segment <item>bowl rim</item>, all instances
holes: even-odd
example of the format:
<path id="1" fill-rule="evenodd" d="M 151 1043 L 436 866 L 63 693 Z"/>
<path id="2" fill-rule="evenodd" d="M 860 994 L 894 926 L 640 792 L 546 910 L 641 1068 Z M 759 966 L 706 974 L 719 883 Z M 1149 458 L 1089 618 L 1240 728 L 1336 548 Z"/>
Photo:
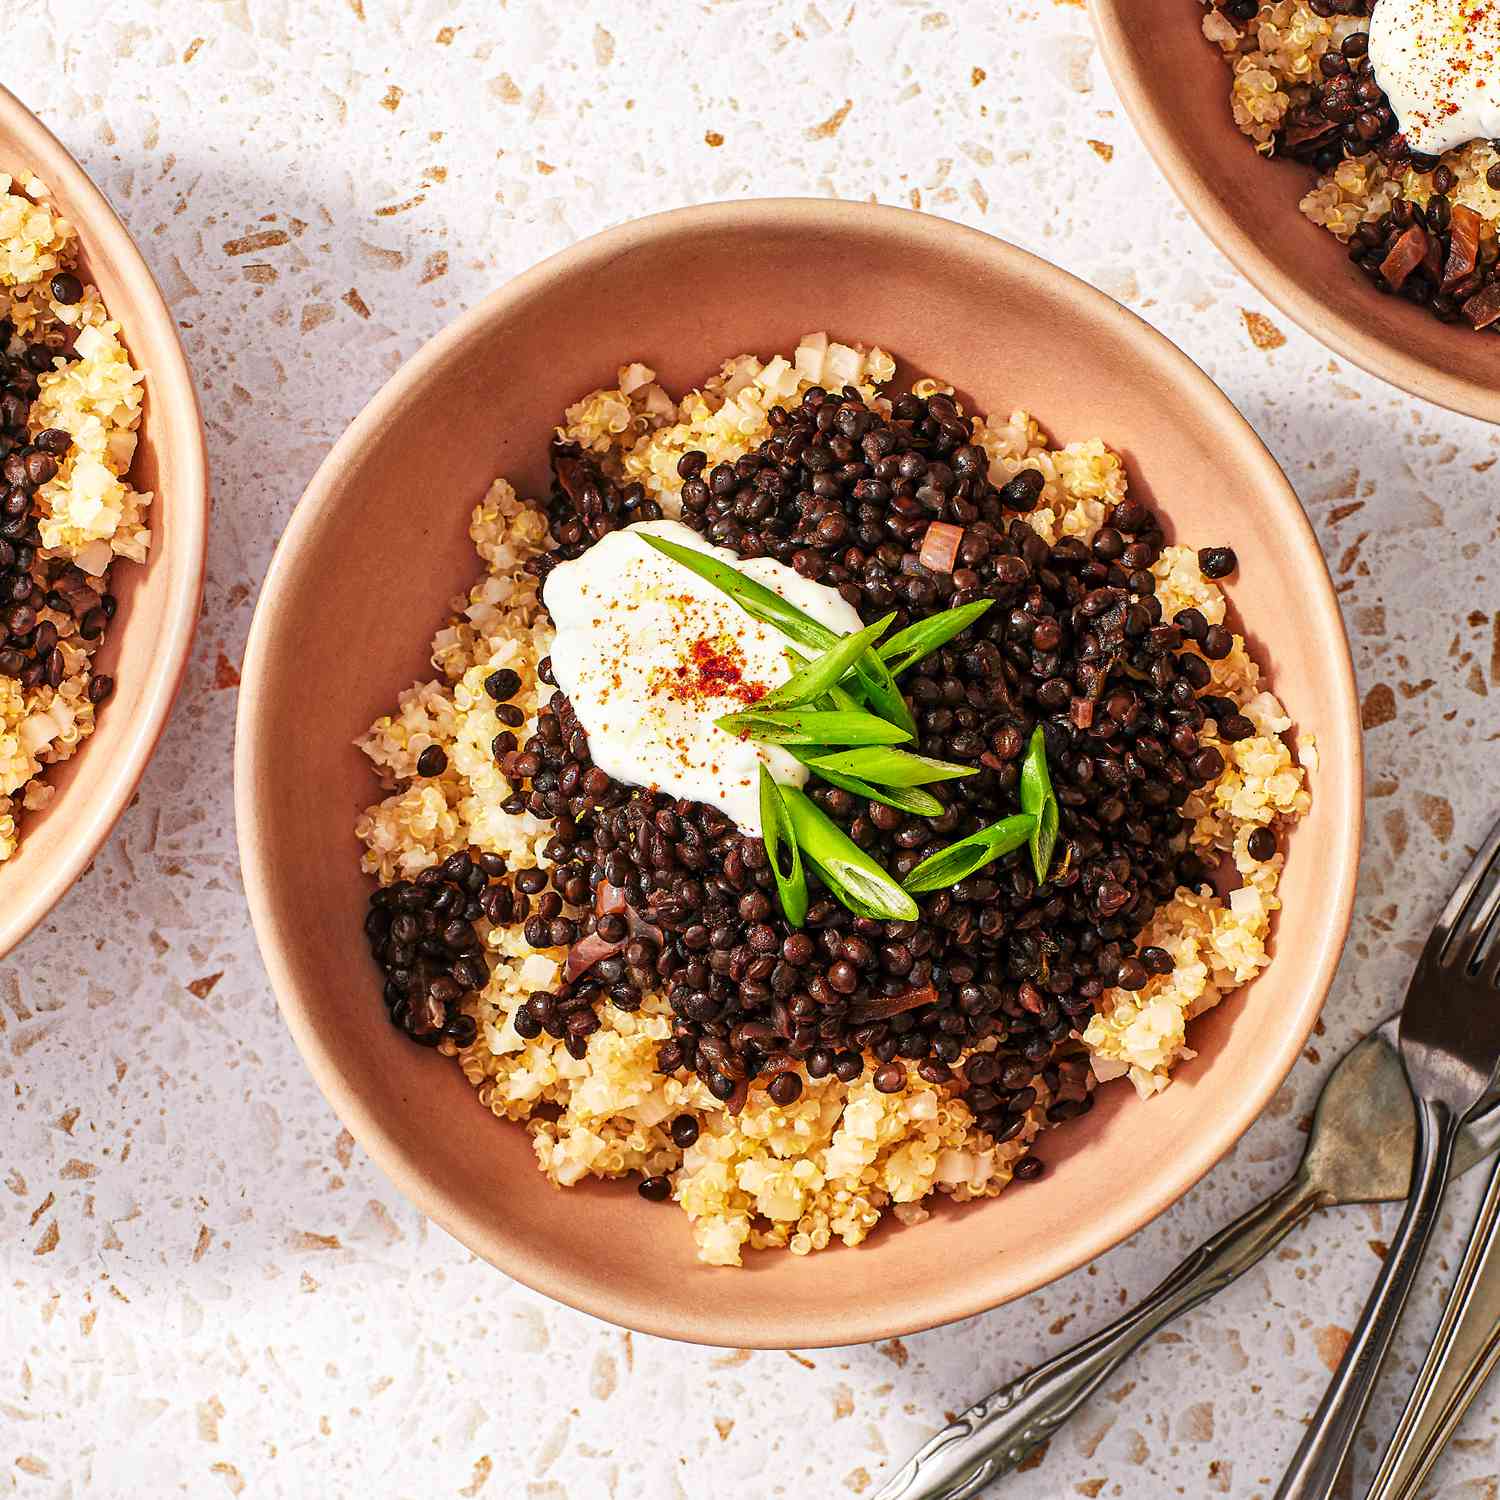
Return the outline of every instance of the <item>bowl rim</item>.
<path id="1" fill-rule="evenodd" d="M 1491 387 L 1401 350 L 1371 333 L 1358 318 L 1301 289 L 1252 235 L 1245 231 L 1223 207 L 1176 140 L 1176 119 L 1158 101 L 1130 56 L 1126 35 L 1131 31 L 1130 0 L 1086 0 L 1107 71 L 1139 137 L 1182 206 L 1239 272 L 1268 300 L 1323 346 L 1399 389 L 1453 411 L 1492 423 L 1500 423 L 1500 384 Z"/>
<path id="2" fill-rule="evenodd" d="M 1184 1143 L 1183 1152 L 1157 1180 L 1143 1207 L 1108 1221 L 1092 1249 L 986 1269 L 909 1313 L 844 1309 L 829 1334 L 766 1309 L 754 1322 L 711 1309 L 679 1310 L 561 1274 L 527 1248 L 523 1237 L 429 1187 L 416 1154 L 407 1150 L 343 1078 L 351 1060 L 324 1044 L 295 982 L 274 922 L 270 889 L 276 858 L 270 822 L 259 815 L 254 792 L 274 751 L 256 730 L 259 705 L 272 688 L 268 646 L 289 561 L 316 528 L 316 517 L 368 438 L 418 390 L 429 373 L 496 314 L 525 302 L 534 288 L 559 275 L 601 269 L 625 250 L 665 235 L 799 222 L 822 231 L 878 226 L 886 234 L 949 237 L 1008 260 L 1026 276 L 1064 282 L 1071 299 L 1095 319 L 1125 324 L 1170 371 L 1175 389 L 1191 388 L 1208 409 L 1216 408 L 1224 441 L 1258 477 L 1281 524 L 1322 563 L 1321 549 L 1299 501 L 1272 456 L 1231 402 L 1190 358 L 1137 315 L 1070 274 L 993 235 L 907 209 L 813 198 L 766 198 L 680 208 L 627 222 L 579 242 L 513 278 L 432 338 L 387 381 L 345 431 L 318 469 L 287 524 L 259 593 L 244 657 L 236 727 L 235 788 L 237 831 L 247 903 L 272 989 L 300 1053 L 336 1114 L 398 1189 L 460 1242 L 522 1284 L 576 1309 L 650 1335 L 724 1347 L 799 1348 L 857 1343 L 920 1331 L 984 1312 L 1051 1282 L 1111 1249 L 1177 1201 L 1227 1153 L 1262 1112 L 1298 1058 L 1323 1005 L 1347 935 L 1354 897 L 1362 824 L 1363 761 L 1353 663 L 1331 580 L 1323 563 L 1317 605 L 1335 659 L 1327 722 L 1344 721 L 1353 750 L 1349 764 L 1322 794 L 1336 799 L 1338 835 L 1324 854 L 1332 901 L 1325 916 L 1327 937 L 1300 1006 L 1235 1107 L 1220 1117 L 1217 1129 Z"/>
<path id="3" fill-rule="evenodd" d="M 0 915 L 0 959 L 40 923 L 89 865 L 131 801 L 164 730 L 184 678 L 201 609 L 206 563 L 209 487 L 207 451 L 200 405 L 177 325 L 153 275 L 125 224 L 82 166 L 50 129 L 14 94 L 0 84 L 0 136 L 14 141 L 28 168 L 63 200 L 87 250 L 104 244 L 136 311 L 133 325 L 158 324 L 163 343 L 173 354 L 165 368 L 156 360 L 146 375 L 158 405 L 191 412 L 191 420 L 172 435 L 174 459 L 184 471 L 174 482 L 170 499 L 173 554 L 180 558 L 191 584 L 167 598 L 140 707 L 131 719 L 103 795 L 68 809 L 72 823 L 61 855 L 51 861 L 42 877 L 8 898 Z M 134 347 L 131 327 L 122 326 L 127 346 Z"/>

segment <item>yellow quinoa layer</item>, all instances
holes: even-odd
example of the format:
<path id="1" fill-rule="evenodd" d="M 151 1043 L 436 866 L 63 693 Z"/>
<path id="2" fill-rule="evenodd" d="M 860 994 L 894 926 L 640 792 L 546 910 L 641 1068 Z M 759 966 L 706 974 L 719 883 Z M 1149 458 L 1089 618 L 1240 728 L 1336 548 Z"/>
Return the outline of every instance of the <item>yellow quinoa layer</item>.
<path id="1" fill-rule="evenodd" d="M 1221 50 L 1232 72 L 1230 95 L 1234 121 L 1264 155 L 1274 152 L 1274 135 L 1292 104 L 1305 97 L 1317 75 L 1319 59 L 1351 34 L 1368 29 L 1368 17 L 1319 17 L 1304 0 L 1276 0 L 1261 5 L 1258 15 L 1240 31 L 1218 9 L 1208 9 L 1203 20 L 1204 35 Z M 1374 153 L 1340 162 L 1334 169 L 1318 176 L 1316 184 L 1300 201 L 1305 216 L 1346 242 L 1362 222 L 1380 220 L 1398 195 L 1422 205 L 1432 193 L 1431 174 L 1407 170 L 1393 176 Z M 1486 185 L 1486 174 L 1500 159 L 1490 141 L 1477 141 L 1444 154 L 1440 160 L 1458 179 L 1448 198 L 1452 204 L 1470 207 L 1482 217 L 1481 240 L 1492 246 L 1500 223 L 1500 192 Z"/>
<path id="2" fill-rule="evenodd" d="M 0 673 L 0 862 L 10 857 L 18 846 L 18 813 L 46 806 L 54 790 L 43 778 L 45 767 L 69 759 L 94 728 L 95 709 L 88 696 L 91 658 L 100 641 L 83 639 L 76 623 L 107 589 L 108 569 L 116 556 L 144 562 L 151 538 L 143 517 L 152 497 L 132 490 L 127 477 L 135 453 L 143 384 L 95 287 L 85 285 L 83 298 L 70 306 L 53 299 L 50 278 L 75 266 L 79 248 L 75 229 L 49 202 L 45 185 L 31 177 L 21 183 L 0 172 L 0 317 L 14 327 L 9 353 L 40 344 L 59 351 L 50 371 L 42 373 L 27 423 L 32 434 L 51 428 L 67 430 L 73 442 L 55 477 L 37 490 L 34 500 L 42 540 L 31 576 L 41 583 L 61 560 L 81 570 L 71 589 L 76 608 L 69 613 L 42 607 L 38 618 L 56 626 L 65 669 L 61 684 L 24 690 L 19 682 Z"/>
<path id="3" fill-rule="evenodd" d="M 852 1085 L 803 1075 L 803 1095 L 784 1108 L 757 1087 L 735 1118 L 694 1077 L 657 1074 L 654 1054 L 671 1033 L 666 1000 L 650 995 L 636 1014 L 604 1007 L 583 1061 L 547 1034 L 524 1040 L 512 1026 L 516 1010 L 536 991 L 555 989 L 565 950 L 532 950 L 517 927 L 479 924 L 493 963 L 488 986 L 464 1003 L 480 1029 L 458 1062 L 490 1112 L 529 1129 L 540 1168 L 560 1187 L 593 1176 L 669 1175 L 704 1263 L 738 1266 L 744 1248 L 786 1248 L 797 1254 L 862 1241 L 887 1211 L 905 1223 L 919 1222 L 934 1191 L 962 1201 L 999 1194 L 1045 1124 L 1050 1097 L 1040 1096 L 1021 1135 L 999 1146 L 979 1128 L 953 1085 L 932 1086 L 912 1073 L 904 1090 L 888 1096 L 875 1090 L 870 1072 Z M 535 671 L 551 632 L 524 560 L 548 544 L 545 520 L 502 479 L 474 510 L 469 532 L 487 568 L 432 643 L 435 679 L 414 685 L 359 741 L 388 793 L 357 820 L 365 870 L 384 884 L 412 877 L 460 849 L 498 852 L 513 871 L 544 864 L 549 824 L 500 809 L 512 789 L 488 749 L 501 726 L 482 684 L 489 672 L 508 666 L 521 676 L 522 741 L 533 732 L 543 695 Z M 1282 858 L 1256 864 L 1244 851 L 1251 831 L 1297 818 L 1309 804 L 1302 771 L 1280 736 L 1290 724 L 1236 635 L 1230 656 L 1212 664 L 1216 691 L 1238 703 L 1260 732 L 1236 745 L 1220 744 L 1226 771 L 1189 806 L 1195 845 L 1233 857 L 1245 883 L 1229 896 L 1183 890 L 1155 916 L 1148 940 L 1172 951 L 1178 968 L 1133 994 L 1110 990 L 1081 1039 L 1077 1067 L 1064 1066 L 1058 1098 L 1078 1098 L 1100 1079 L 1129 1075 L 1143 1094 L 1165 1087 L 1174 1062 L 1187 1056 L 1186 1023 L 1263 968 Z M 674 402 L 641 364 L 623 367 L 616 387 L 592 393 L 569 409 L 558 435 L 586 446 L 613 474 L 643 483 L 672 514 L 678 510 L 676 460 L 688 447 L 706 450 L 710 465 L 738 457 L 768 436 L 770 406 L 795 403 L 809 386 L 856 384 L 875 402 L 895 363 L 882 351 L 851 348 L 809 335 L 790 358 L 733 358 L 702 389 Z M 1126 492 L 1121 460 L 1096 439 L 1056 448 L 1026 411 L 1004 420 L 972 419 L 998 485 L 1026 466 L 1041 470 L 1045 488 L 1030 522 L 1047 539 L 1092 535 Z M 1194 604 L 1215 624 L 1226 615 L 1223 591 L 1200 575 L 1194 553 L 1173 546 L 1155 567 L 1167 615 Z M 684 1152 L 673 1144 L 667 1127 L 683 1111 L 703 1122 L 699 1140 Z M 416 758 L 431 744 L 444 749 L 448 766 L 438 778 L 414 778 Z"/>

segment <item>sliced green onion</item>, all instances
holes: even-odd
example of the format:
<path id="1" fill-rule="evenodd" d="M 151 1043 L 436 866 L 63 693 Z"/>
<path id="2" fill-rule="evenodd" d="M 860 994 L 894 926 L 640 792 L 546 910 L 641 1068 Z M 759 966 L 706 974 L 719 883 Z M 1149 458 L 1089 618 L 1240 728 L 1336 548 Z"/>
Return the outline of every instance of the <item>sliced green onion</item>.
<path id="1" fill-rule="evenodd" d="M 1038 820 L 1030 814 L 1017 814 L 1002 820 L 929 856 L 912 870 L 903 882 L 903 888 L 910 892 L 921 893 L 951 887 L 994 860 L 1018 848 L 1032 838 Z"/>
<path id="2" fill-rule="evenodd" d="M 759 797 L 763 839 L 775 879 L 783 913 L 790 926 L 801 928 L 808 908 L 808 892 L 806 880 L 790 817 L 777 785 L 762 762 L 759 768 Z"/>
<path id="3" fill-rule="evenodd" d="M 1034 872 L 1039 883 L 1047 879 L 1059 830 L 1059 807 L 1051 782 L 1047 765 L 1043 727 L 1039 724 L 1034 731 L 1021 767 L 1020 798 L 1023 811 L 1037 819 L 1031 837 L 1031 849 Z"/>
<path id="4" fill-rule="evenodd" d="M 834 683 L 828 690 L 820 707 L 827 705 L 839 710 L 851 712 L 866 712 L 863 704 L 853 694 L 838 683 Z M 792 665 L 794 671 L 809 664 L 810 659 L 789 648 L 784 653 Z"/>
<path id="5" fill-rule="evenodd" d="M 799 644 L 820 651 L 827 651 L 842 638 L 766 586 L 712 556 L 646 532 L 638 532 L 643 541 L 727 594 L 747 613 L 763 623 L 769 624 Z M 883 660 L 871 649 L 854 666 L 873 711 L 906 730 L 909 738 L 915 735 L 915 721 Z"/>
<path id="6" fill-rule="evenodd" d="M 867 799 L 879 802 L 916 816 L 937 817 L 945 810 L 943 805 L 935 796 L 918 788 L 882 787 L 868 783 L 858 778 L 821 768 L 814 768 L 809 750 L 825 751 L 827 747 L 793 747 L 788 747 L 789 752 L 810 769 L 822 780 L 836 787 Z"/>
<path id="7" fill-rule="evenodd" d="M 893 612 L 875 623 L 841 639 L 824 653 L 801 667 L 785 682 L 757 702 L 756 709 L 761 710 L 807 704 L 830 692 L 859 659 L 889 628 L 895 617 Z"/>
<path id="8" fill-rule="evenodd" d="M 863 711 L 800 709 L 774 709 L 763 712 L 754 708 L 717 718 L 716 724 L 727 732 L 762 743 L 775 744 L 870 745 L 890 744 L 910 739 L 908 732 L 884 719 Z"/>
<path id="9" fill-rule="evenodd" d="M 949 609 L 914 622 L 881 644 L 877 653 L 887 663 L 893 679 L 962 632 L 980 618 L 994 603 L 994 599 L 983 599 Z"/>
<path id="10" fill-rule="evenodd" d="M 886 664 L 875 651 L 868 651 L 856 665 L 855 670 L 870 708 L 892 723 L 906 730 L 910 738 L 916 734 L 916 721 Z"/>
<path id="11" fill-rule="evenodd" d="M 777 788 L 790 816 L 798 847 L 837 899 L 856 914 L 887 921 L 912 921 L 919 915 L 915 900 L 868 854 L 857 845 L 801 791 L 785 785 Z"/>
<path id="12" fill-rule="evenodd" d="M 950 763 L 887 746 L 877 745 L 830 753 L 804 762 L 820 773 L 830 770 L 880 785 L 900 787 L 912 787 L 974 775 L 979 768 Z"/>

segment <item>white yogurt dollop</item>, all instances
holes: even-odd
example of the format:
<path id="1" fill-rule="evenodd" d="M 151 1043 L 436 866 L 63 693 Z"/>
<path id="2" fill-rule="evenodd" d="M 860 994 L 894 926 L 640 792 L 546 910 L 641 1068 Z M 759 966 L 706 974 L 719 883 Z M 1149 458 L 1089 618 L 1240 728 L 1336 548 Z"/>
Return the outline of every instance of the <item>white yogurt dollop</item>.
<path id="1" fill-rule="evenodd" d="M 1438 155 L 1476 139 L 1500 137 L 1500 7 L 1495 0 L 1378 0 L 1369 24 L 1369 53 L 1375 77 L 1385 93 L 1410 146 L 1421 154 Z"/>
<path id="2" fill-rule="evenodd" d="M 758 766 L 764 762 L 778 782 L 802 786 L 808 772 L 785 749 L 747 742 L 717 727 L 715 718 L 744 709 L 790 675 L 787 637 L 750 617 L 724 593 L 642 541 L 639 533 L 649 532 L 717 558 L 772 589 L 839 635 L 862 628 L 857 611 L 834 590 L 804 578 L 771 558 L 743 560 L 677 522 L 661 519 L 607 534 L 578 559 L 557 565 L 545 582 L 542 596 L 558 630 L 551 650 L 552 672 L 588 735 L 591 760 L 620 783 L 645 787 L 719 808 L 747 834 L 760 835 Z"/>

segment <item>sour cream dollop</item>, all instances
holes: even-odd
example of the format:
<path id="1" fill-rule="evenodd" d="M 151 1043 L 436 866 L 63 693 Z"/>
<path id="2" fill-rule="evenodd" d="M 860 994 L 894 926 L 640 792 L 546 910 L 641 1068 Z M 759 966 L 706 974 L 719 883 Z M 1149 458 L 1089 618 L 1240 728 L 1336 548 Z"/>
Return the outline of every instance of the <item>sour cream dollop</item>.
<path id="1" fill-rule="evenodd" d="M 727 814 L 746 834 L 760 835 L 758 766 L 764 762 L 778 782 L 803 786 L 808 772 L 785 749 L 751 743 L 716 727 L 717 717 L 745 709 L 790 675 L 785 636 L 751 618 L 725 594 L 641 540 L 646 531 L 717 558 L 762 583 L 840 635 L 861 629 L 859 614 L 835 590 L 808 580 L 772 558 L 743 560 L 677 522 L 660 519 L 609 533 L 577 559 L 559 564 L 546 579 L 542 596 L 558 632 L 551 649 L 552 672 L 587 733 L 592 761 L 617 781 L 712 805 Z"/>
<path id="2" fill-rule="evenodd" d="M 1476 139 L 1500 137 L 1500 4 L 1495 0 L 1378 0 L 1369 24 L 1369 53 L 1375 77 L 1385 93 L 1411 148 L 1435 156 Z"/>

